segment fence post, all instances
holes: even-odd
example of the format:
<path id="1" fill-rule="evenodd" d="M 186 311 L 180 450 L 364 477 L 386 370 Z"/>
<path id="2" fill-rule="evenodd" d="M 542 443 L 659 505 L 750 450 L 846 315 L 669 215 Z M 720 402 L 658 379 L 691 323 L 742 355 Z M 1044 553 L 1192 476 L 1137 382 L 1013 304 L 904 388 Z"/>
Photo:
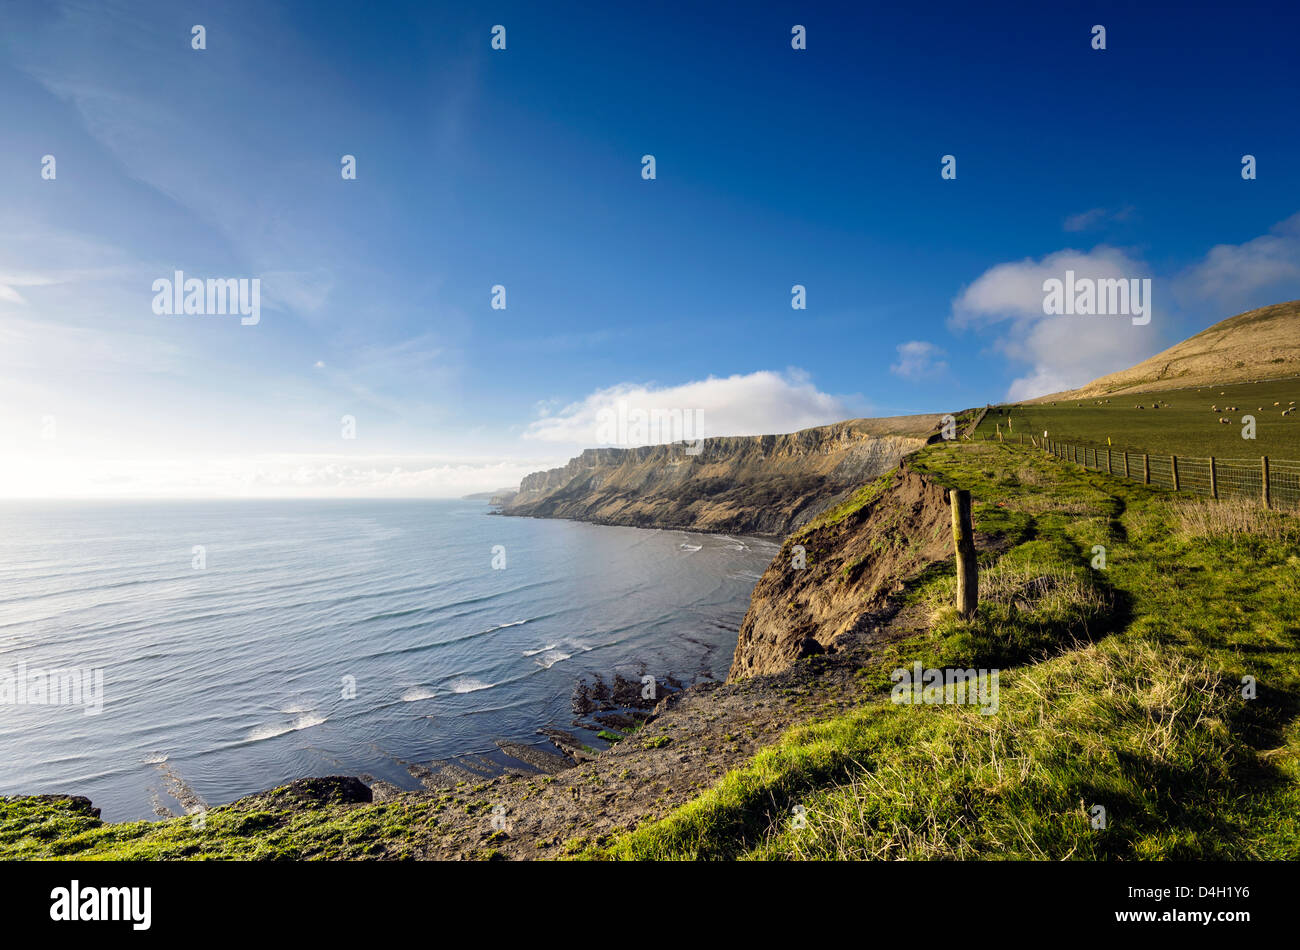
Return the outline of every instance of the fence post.
<path id="1" fill-rule="evenodd" d="M 1266 456 L 1261 458 L 1262 472 L 1262 498 L 1263 504 L 1266 509 L 1271 507 L 1269 466 L 1269 458 Z"/>
<path id="2" fill-rule="evenodd" d="M 975 614 L 978 601 L 978 571 L 971 516 L 971 497 L 969 491 L 953 489 L 949 493 L 951 508 L 956 564 L 957 587 L 956 592 L 956 607 L 961 617 L 970 618 Z"/>
<path id="3" fill-rule="evenodd" d="M 1112 454 L 1111 450 L 1108 446 L 1107 450 L 1107 473 L 1113 475 Z"/>
<path id="4" fill-rule="evenodd" d="M 1211 456 L 1209 459 L 1209 471 L 1210 493 L 1213 499 L 1218 500 L 1216 462 L 1215 457 Z"/>
<path id="5" fill-rule="evenodd" d="M 1177 492 L 1179 489 L 1179 477 L 1177 459 L 1177 455 L 1171 455 L 1171 464 L 1173 487 L 1173 491 Z"/>
<path id="6" fill-rule="evenodd" d="M 1126 449 L 1123 453 L 1124 463 L 1124 476 L 1126 479 L 1131 477 L 1130 474 L 1129 455 Z"/>
<path id="7" fill-rule="evenodd" d="M 1150 482 L 1149 454 L 1143 453 L 1143 483 L 1149 486 Z"/>

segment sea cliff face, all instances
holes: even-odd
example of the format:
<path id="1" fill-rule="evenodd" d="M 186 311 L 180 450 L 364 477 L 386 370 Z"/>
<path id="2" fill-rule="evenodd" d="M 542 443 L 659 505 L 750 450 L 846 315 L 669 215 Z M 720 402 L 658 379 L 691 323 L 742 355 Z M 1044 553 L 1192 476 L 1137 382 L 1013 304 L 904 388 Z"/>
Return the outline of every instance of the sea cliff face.
<path id="1" fill-rule="evenodd" d="M 563 467 L 525 476 L 518 493 L 503 506 L 502 514 L 564 518 L 606 524 L 781 536 L 811 520 L 819 512 L 865 482 L 895 466 L 900 458 L 922 446 L 939 425 L 939 415 L 854 420 L 783 435 L 708 438 L 693 455 L 685 443 L 639 447 L 588 449 Z"/>
<path id="2" fill-rule="evenodd" d="M 951 555 L 951 514 L 943 489 L 904 464 L 870 484 L 787 539 L 755 587 L 740 631 L 728 681 L 783 671 L 803 657 L 839 649 L 842 638 L 870 634 L 870 627 L 880 623 L 889 597 L 903 590 L 903 583 L 926 566 Z"/>

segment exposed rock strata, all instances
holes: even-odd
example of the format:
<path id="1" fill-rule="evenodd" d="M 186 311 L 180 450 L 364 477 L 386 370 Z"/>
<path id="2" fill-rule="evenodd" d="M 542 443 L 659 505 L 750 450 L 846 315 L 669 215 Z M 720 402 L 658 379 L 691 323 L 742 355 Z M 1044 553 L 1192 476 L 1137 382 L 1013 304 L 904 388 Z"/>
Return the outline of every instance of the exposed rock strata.
<path id="1" fill-rule="evenodd" d="M 623 449 L 609 448 L 588 449 L 562 467 L 524 477 L 517 495 L 504 506 L 502 514 L 562 518 L 607 524 L 781 536 L 804 524 L 837 499 L 895 465 L 901 457 L 921 447 L 940 422 L 938 414 L 880 419 L 859 419 L 777 436 L 705 438 L 698 454 L 690 455 L 684 443 Z"/>

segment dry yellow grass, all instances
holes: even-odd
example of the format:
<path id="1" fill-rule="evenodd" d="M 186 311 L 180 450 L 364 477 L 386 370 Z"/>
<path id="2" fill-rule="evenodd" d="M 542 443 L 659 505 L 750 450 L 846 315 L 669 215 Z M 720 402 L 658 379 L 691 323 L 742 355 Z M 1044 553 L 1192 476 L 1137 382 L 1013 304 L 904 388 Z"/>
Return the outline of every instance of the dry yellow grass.
<path id="1" fill-rule="evenodd" d="M 1079 389 L 1038 398 L 1029 402 L 1060 401 L 1130 393 L 1184 389 L 1189 387 L 1219 385 L 1300 375 L 1300 301 L 1291 301 L 1254 310 L 1226 319 L 1132 367 L 1099 378 Z"/>
<path id="2" fill-rule="evenodd" d="M 1177 533 L 1186 538 L 1257 536 L 1271 540 L 1279 540 L 1300 534 L 1300 527 L 1293 516 L 1283 512 L 1263 509 L 1258 503 L 1238 500 L 1219 501 L 1204 501 L 1181 503 L 1176 508 Z"/>

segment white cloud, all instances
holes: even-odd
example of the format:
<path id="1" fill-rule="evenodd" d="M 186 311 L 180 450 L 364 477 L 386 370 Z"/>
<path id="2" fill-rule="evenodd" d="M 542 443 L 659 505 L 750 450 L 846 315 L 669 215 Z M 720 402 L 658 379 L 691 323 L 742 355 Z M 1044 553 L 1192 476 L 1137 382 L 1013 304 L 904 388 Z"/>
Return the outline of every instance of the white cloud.
<path id="1" fill-rule="evenodd" d="M 1212 248 L 1203 260 L 1183 273 L 1179 280 L 1179 294 L 1191 300 L 1213 300 L 1225 310 L 1223 317 L 1247 310 L 1266 302 L 1275 302 L 1300 295 L 1300 212 L 1270 228 L 1270 233 L 1237 245 L 1221 244 Z"/>
<path id="2" fill-rule="evenodd" d="M 1127 316 L 1044 315 L 1044 281 L 1050 278 L 1062 279 L 1068 269 L 1074 271 L 1077 278 L 1151 278 L 1150 268 L 1119 249 L 1101 245 L 1091 251 L 1061 250 L 1038 260 L 1030 259 L 996 265 L 963 290 L 953 304 L 952 327 L 996 329 L 995 349 L 1012 360 L 1030 365 L 1029 371 L 1012 382 L 1006 398 L 1023 399 L 1079 386 L 1097 377 L 1130 366 L 1155 352 L 1160 345 L 1152 327 L 1159 324 L 1161 284 L 1153 281 L 1156 317 L 1150 326 L 1135 326 Z"/>
<path id="3" fill-rule="evenodd" d="M 762 371 L 665 387 L 624 383 L 593 392 L 582 400 L 548 413 L 542 410 L 539 418 L 530 423 L 523 435 L 526 439 L 585 447 L 607 444 L 600 421 L 611 413 L 641 411 L 648 413 L 683 413 L 700 424 L 685 434 L 662 431 L 648 442 L 661 442 L 722 435 L 751 435 L 785 433 L 850 418 L 853 414 L 842 399 L 819 391 L 803 372 L 791 369 L 785 373 Z"/>
<path id="4" fill-rule="evenodd" d="M 947 363 L 939 358 L 945 355 L 944 351 L 932 343 L 925 341 L 909 341 L 898 345 L 899 360 L 889 368 L 892 373 L 909 380 L 917 380 L 941 374 L 947 370 Z"/>

